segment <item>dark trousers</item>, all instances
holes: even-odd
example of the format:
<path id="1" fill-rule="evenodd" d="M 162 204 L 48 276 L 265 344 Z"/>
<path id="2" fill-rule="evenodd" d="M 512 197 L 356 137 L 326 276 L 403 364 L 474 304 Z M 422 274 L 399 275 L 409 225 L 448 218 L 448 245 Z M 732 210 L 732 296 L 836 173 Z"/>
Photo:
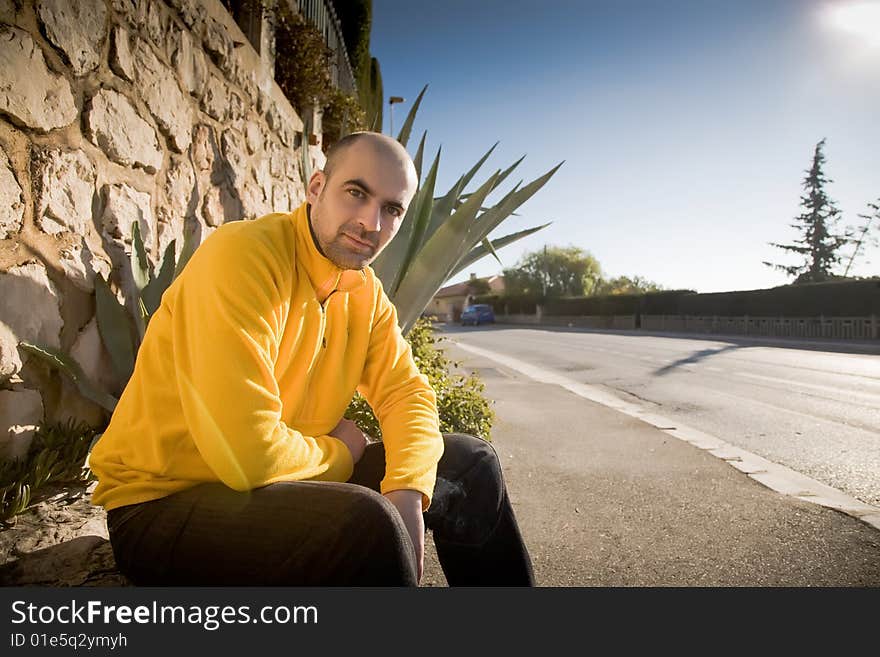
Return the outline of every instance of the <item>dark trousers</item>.
<path id="1" fill-rule="evenodd" d="M 203 484 L 160 499 L 114 509 L 108 512 L 109 536 L 119 569 L 135 584 L 161 586 L 209 585 L 298 586 L 418 586 L 415 550 L 399 512 L 378 490 L 385 468 L 384 444 L 369 444 L 348 483 L 300 481 L 275 483 L 243 494 L 218 483 Z M 424 516 L 426 527 L 431 529 L 441 567 L 450 586 L 533 586 L 532 566 L 509 501 L 497 454 L 489 443 L 464 434 L 444 434 L 445 451 L 439 463 L 432 504 Z"/>

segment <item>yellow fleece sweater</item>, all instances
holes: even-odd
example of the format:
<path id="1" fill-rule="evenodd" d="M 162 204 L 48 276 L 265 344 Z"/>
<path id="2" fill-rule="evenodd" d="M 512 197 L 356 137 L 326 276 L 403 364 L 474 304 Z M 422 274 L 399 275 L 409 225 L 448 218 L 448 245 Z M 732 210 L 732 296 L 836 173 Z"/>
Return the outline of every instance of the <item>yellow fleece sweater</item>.
<path id="1" fill-rule="evenodd" d="M 356 388 L 367 399 L 381 424 L 386 453 L 386 471 L 380 490 L 413 489 L 422 492 L 425 511 L 431 501 L 438 461 L 443 450 L 434 392 L 417 368 L 398 327 L 397 314 L 372 270 L 341 270 L 319 253 L 310 230 L 306 204 L 292 212 L 222 225 L 196 251 L 182 273 L 166 291 L 148 326 L 132 375 L 107 428 L 90 455 L 90 466 L 99 479 L 91 501 L 108 509 L 159 498 L 205 482 L 220 482 L 242 492 L 280 481 L 305 480 L 348 481 L 354 467 L 346 445 L 327 433 L 338 424 Z"/>

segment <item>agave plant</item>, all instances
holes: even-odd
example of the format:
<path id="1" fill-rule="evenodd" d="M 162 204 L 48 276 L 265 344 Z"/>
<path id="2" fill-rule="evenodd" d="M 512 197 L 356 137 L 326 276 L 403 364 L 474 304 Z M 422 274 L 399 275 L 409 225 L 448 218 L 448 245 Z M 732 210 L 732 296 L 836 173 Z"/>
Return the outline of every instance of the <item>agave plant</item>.
<path id="1" fill-rule="evenodd" d="M 414 160 L 420 182 L 418 190 L 409 207 L 399 233 L 372 265 L 397 310 L 402 331 L 407 333 L 444 283 L 483 257 L 491 254 L 500 262 L 496 250 L 546 227 L 549 223 L 490 240 L 489 234 L 544 185 L 560 167 L 561 163 L 528 184 L 518 183 L 494 205 L 484 208 L 485 201 L 525 158 L 520 159 L 504 170 L 495 171 L 477 190 L 465 194 L 465 189 L 494 150 L 497 143 L 442 196 L 434 197 L 440 154 L 439 150 L 426 176 L 421 178 L 426 132 L 420 142 Z M 426 84 L 416 99 L 396 139 L 403 145 L 407 145 L 416 113 L 427 88 Z"/>
<path id="2" fill-rule="evenodd" d="M 185 236 L 180 259 L 175 258 L 175 239 L 166 247 L 159 269 L 155 271 L 148 259 L 138 223 L 134 222 L 132 228 L 132 251 L 131 255 L 132 275 L 135 289 L 134 308 L 131 313 L 111 290 L 107 281 L 100 274 L 95 277 L 96 316 L 99 333 L 110 358 L 119 389 L 123 388 L 130 378 L 133 371 L 136 356 L 152 314 L 158 309 L 162 295 L 180 273 L 196 248 L 196 243 L 189 235 Z M 50 347 L 24 342 L 18 345 L 28 353 L 35 355 L 70 378 L 82 395 L 112 413 L 118 401 L 114 394 L 104 390 L 88 379 L 79 363 L 69 355 Z"/>

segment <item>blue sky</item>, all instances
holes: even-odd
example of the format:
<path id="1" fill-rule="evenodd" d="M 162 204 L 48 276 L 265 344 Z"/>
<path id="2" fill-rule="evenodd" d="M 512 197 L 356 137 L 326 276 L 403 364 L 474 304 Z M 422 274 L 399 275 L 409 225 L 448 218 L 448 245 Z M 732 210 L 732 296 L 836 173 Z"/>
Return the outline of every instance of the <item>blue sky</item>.
<path id="1" fill-rule="evenodd" d="M 767 242 L 789 242 L 797 235 L 788 225 L 799 212 L 800 186 L 817 141 L 824 137 L 831 196 L 843 212 L 842 224 L 853 224 L 880 192 L 880 0 L 719 0 L 444 1 L 432 3 L 374 0 L 371 51 L 380 61 L 386 96 L 402 95 L 408 102 L 394 107 L 395 134 L 423 84 L 430 85 L 418 115 L 410 144 L 412 153 L 425 129 L 430 155 L 443 145 L 438 186 L 443 192 L 497 140 L 500 144 L 475 182 L 527 155 L 503 192 L 521 177 L 530 181 L 564 159 L 565 163 L 547 185 L 492 235 L 499 236 L 552 220 L 552 226 L 498 252 L 506 266 L 513 266 L 522 253 L 550 244 L 579 246 L 597 257 L 607 276 L 641 275 L 670 288 L 687 288 L 705 292 L 772 287 L 789 281 L 761 261 L 795 262 Z M 880 274 L 880 250 L 872 249 L 850 273 L 862 275 Z M 469 268 L 481 276 L 501 271 L 491 256 Z M 857 3 L 867 7 L 864 14 L 850 13 Z M 385 104 L 385 132 L 389 130 L 389 111 Z"/>

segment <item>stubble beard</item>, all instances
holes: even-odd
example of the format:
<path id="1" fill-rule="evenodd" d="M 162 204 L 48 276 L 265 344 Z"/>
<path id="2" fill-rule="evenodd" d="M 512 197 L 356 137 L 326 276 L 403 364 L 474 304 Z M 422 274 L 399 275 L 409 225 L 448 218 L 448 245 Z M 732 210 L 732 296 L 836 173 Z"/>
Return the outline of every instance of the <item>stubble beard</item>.
<path id="1" fill-rule="evenodd" d="M 327 258 L 341 269 L 358 270 L 362 270 L 372 263 L 378 253 L 375 246 L 371 253 L 360 253 L 353 250 L 346 246 L 347 239 L 343 235 L 343 229 L 340 230 L 332 241 L 322 247 Z M 350 234 L 358 234 L 354 231 L 346 231 Z"/>
<path id="2" fill-rule="evenodd" d="M 341 269 L 362 270 L 368 266 L 378 255 L 378 239 L 374 240 L 364 233 L 362 227 L 356 224 L 344 224 L 340 226 L 332 240 L 325 244 L 321 244 L 321 249 L 328 260 Z M 359 250 L 353 246 L 346 235 L 355 237 L 371 246 L 370 252 Z"/>

